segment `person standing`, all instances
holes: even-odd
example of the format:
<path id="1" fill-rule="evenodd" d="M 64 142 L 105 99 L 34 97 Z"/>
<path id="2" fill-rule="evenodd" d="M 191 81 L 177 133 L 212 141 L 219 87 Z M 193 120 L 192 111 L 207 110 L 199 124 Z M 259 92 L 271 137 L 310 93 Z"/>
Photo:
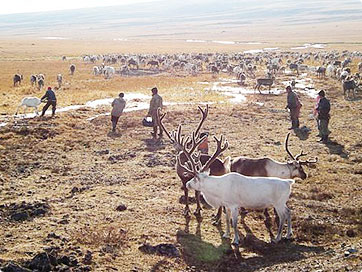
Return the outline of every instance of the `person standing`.
<path id="1" fill-rule="evenodd" d="M 317 121 L 317 126 L 318 130 L 319 132 L 319 127 L 318 112 L 317 110 L 319 103 L 319 102 L 321 98 L 321 97 L 322 96 L 318 95 L 315 100 L 315 106 L 313 111 L 313 115 L 316 121 Z M 316 136 L 318 137 L 322 137 L 322 134 L 321 136 L 320 131 L 318 135 Z"/>
<path id="2" fill-rule="evenodd" d="M 291 86 L 287 86 L 286 88 L 287 94 L 287 104 L 286 108 L 289 108 L 290 112 L 290 116 L 292 124 L 292 125 L 289 129 L 288 127 L 289 130 L 294 129 L 298 129 L 299 127 L 299 120 L 300 110 L 302 106 L 302 105 L 300 102 L 298 95 L 293 91 L 292 90 Z"/>
<path id="3" fill-rule="evenodd" d="M 114 100 L 111 105 L 112 105 L 111 117 L 112 127 L 112 132 L 114 132 L 116 131 L 116 127 L 119 119 L 122 114 L 124 109 L 126 105 L 126 101 L 124 99 L 124 93 L 119 93 L 119 97 L 115 99 Z"/>
<path id="4" fill-rule="evenodd" d="M 200 134 L 200 138 L 201 138 L 205 137 L 204 141 L 198 146 L 198 152 L 199 150 L 201 154 L 205 154 L 208 155 L 208 134 L 207 132 L 203 132 Z"/>
<path id="5" fill-rule="evenodd" d="M 329 115 L 330 109 L 330 102 L 325 96 L 325 91 L 321 90 L 318 94 L 321 98 L 318 104 L 317 110 L 318 112 L 319 127 L 319 131 L 321 136 L 321 138 L 319 141 L 324 143 L 328 143 L 328 137 L 330 133 L 329 129 L 328 128 L 330 117 L 330 113 Z"/>
<path id="6" fill-rule="evenodd" d="M 50 88 L 52 87 L 48 87 L 48 88 L 45 94 L 41 99 L 42 102 L 45 98 L 47 101 L 47 102 L 45 106 L 43 107 L 41 117 L 44 116 L 45 113 L 47 109 L 51 106 L 52 106 L 52 118 L 55 114 L 56 108 L 56 101 L 57 103 L 55 92 Z"/>
<path id="7" fill-rule="evenodd" d="M 150 102 L 150 107 L 147 116 L 151 116 L 152 117 L 153 125 L 153 133 L 151 133 L 154 139 L 155 138 L 157 137 L 157 129 L 159 126 L 159 135 L 161 138 L 163 133 L 162 129 L 159 124 L 157 118 L 157 112 L 158 108 L 161 108 L 162 110 L 163 105 L 163 101 L 162 97 L 158 94 L 158 90 L 157 87 L 155 87 L 151 89 L 152 93 L 152 98 Z"/>

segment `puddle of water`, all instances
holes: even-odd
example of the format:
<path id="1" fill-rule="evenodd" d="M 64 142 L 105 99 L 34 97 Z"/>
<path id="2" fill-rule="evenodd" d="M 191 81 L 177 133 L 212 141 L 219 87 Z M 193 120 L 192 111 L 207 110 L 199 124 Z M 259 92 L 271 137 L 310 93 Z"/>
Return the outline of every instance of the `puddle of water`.
<path id="1" fill-rule="evenodd" d="M 198 40 L 188 39 L 190 40 L 186 40 L 186 42 L 195 43 L 206 43 L 206 41 L 204 40 Z"/>
<path id="2" fill-rule="evenodd" d="M 312 98 L 316 98 L 318 96 L 318 92 L 315 88 L 313 82 L 313 80 L 309 78 L 303 78 L 301 79 L 296 79 L 295 90 L 300 93 L 302 93 Z M 282 83 L 286 86 L 291 85 L 291 81 L 283 81 Z"/>
<path id="3" fill-rule="evenodd" d="M 298 50 L 310 48 L 323 49 L 327 46 L 324 44 L 311 44 L 307 43 L 301 46 L 295 47 L 290 48 L 293 50 Z"/>
<path id="4" fill-rule="evenodd" d="M 83 105 L 72 105 L 57 109 L 57 113 L 64 112 L 65 112 L 73 110 L 77 110 L 83 108 L 95 108 L 106 105 L 111 105 L 111 104 L 114 99 L 115 98 L 107 98 L 103 99 L 98 99 L 93 101 L 89 101 L 87 102 Z M 127 102 L 127 104 L 131 101 L 136 99 L 141 100 L 151 99 L 151 96 L 146 95 L 138 93 L 126 93 L 125 95 L 125 99 Z M 18 115 L 24 118 L 33 118 L 37 115 L 34 113 L 30 113 L 26 114 Z M 48 110 L 45 114 L 45 115 L 49 115 L 50 114 L 50 110 Z M 141 102 L 133 102 L 136 103 L 143 103 Z M 132 103 L 129 104 L 132 105 Z"/>
<path id="5" fill-rule="evenodd" d="M 43 37 L 40 39 L 53 40 L 66 40 L 70 38 L 60 37 Z"/>
<path id="6" fill-rule="evenodd" d="M 242 53 L 249 54 L 247 53 L 251 54 L 262 53 L 263 51 L 263 49 L 253 49 L 251 50 L 242 51 L 244 52 Z"/>
<path id="7" fill-rule="evenodd" d="M 243 44 L 256 45 L 263 44 L 260 42 L 236 42 L 239 44 Z"/>
<path id="8" fill-rule="evenodd" d="M 265 51 L 272 51 L 279 50 L 279 47 L 272 47 L 268 48 L 264 48 Z"/>
<path id="9" fill-rule="evenodd" d="M 212 41 L 213 43 L 226 44 L 236 44 L 236 42 L 232 41 Z"/>

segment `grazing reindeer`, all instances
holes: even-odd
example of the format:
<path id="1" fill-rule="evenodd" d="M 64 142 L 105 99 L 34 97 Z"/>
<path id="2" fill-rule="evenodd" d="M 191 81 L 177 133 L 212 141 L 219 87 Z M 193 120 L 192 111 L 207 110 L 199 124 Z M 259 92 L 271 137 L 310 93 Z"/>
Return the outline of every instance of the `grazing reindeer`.
<path id="1" fill-rule="evenodd" d="M 19 87 L 21 83 L 21 82 L 23 79 L 23 75 L 19 74 L 15 74 L 13 78 L 13 86 L 15 87 L 17 83 Z"/>
<path id="2" fill-rule="evenodd" d="M 219 140 L 215 137 L 217 144 L 217 149 L 213 155 L 203 167 L 193 159 L 192 153 L 188 151 L 184 143 L 182 150 L 189 162 L 189 166 L 183 165 L 184 169 L 193 177 L 186 185 L 187 189 L 194 189 L 202 192 L 206 202 L 215 208 L 225 206 L 226 210 L 226 218 L 227 228 L 224 237 L 229 239 L 230 233 L 230 214 L 232 219 L 232 223 L 234 230 L 234 237 L 233 244 L 239 245 L 239 235 L 237 225 L 237 220 L 240 206 L 250 209 L 266 208 L 273 206 L 277 212 L 280 220 L 276 239 L 271 240 L 276 243 L 281 240 L 284 223 L 286 220 L 288 224 L 287 239 L 291 238 L 292 234 L 291 219 L 291 214 L 289 209 L 286 204 L 289 198 L 291 191 L 291 186 L 295 181 L 291 179 L 285 179 L 265 177 L 250 177 L 244 176 L 238 173 L 230 173 L 220 176 L 210 176 L 207 170 L 211 164 L 228 146 L 228 142 L 224 141 L 224 145 L 222 148 L 223 136 Z M 182 139 L 181 144 L 189 141 Z M 178 158 L 180 165 L 181 163 L 179 156 Z"/>
<path id="3" fill-rule="evenodd" d="M 295 156 L 289 151 L 288 144 L 290 133 L 288 133 L 285 142 L 285 150 L 292 160 L 285 162 L 279 162 L 267 157 L 261 158 L 257 158 L 239 157 L 232 159 L 230 166 L 230 172 L 236 172 L 243 175 L 248 176 L 275 177 L 286 179 L 293 179 L 298 177 L 303 180 L 307 178 L 307 175 L 304 170 L 302 166 L 304 165 L 308 165 L 313 163 L 317 163 L 318 159 L 317 157 L 313 160 L 300 161 L 300 157 L 308 155 L 302 152 Z M 215 218 L 215 223 L 218 223 L 220 220 L 222 212 L 222 208 L 219 208 L 218 212 Z M 266 209 L 264 213 L 267 218 L 270 217 Z"/>
<path id="4" fill-rule="evenodd" d="M 269 86 L 269 92 L 270 94 L 271 86 L 273 85 L 275 78 L 273 77 L 271 78 L 261 78 L 257 79 L 257 82 L 255 88 L 256 89 L 258 90 L 260 94 L 262 94 L 260 90 L 260 89 L 262 85 Z"/>
<path id="5" fill-rule="evenodd" d="M 184 212 L 185 216 L 189 216 L 190 211 L 188 201 L 188 191 L 186 187 L 186 183 L 194 176 L 186 174 L 189 172 L 183 167 L 183 164 L 187 163 L 188 159 L 182 151 L 181 132 L 181 124 L 178 128 L 177 132 L 169 133 L 162 122 L 163 119 L 166 115 L 166 113 L 160 115 L 160 108 L 157 113 L 157 118 L 160 125 L 162 129 L 174 145 L 175 149 L 179 152 L 177 156 L 176 171 L 181 180 L 183 185 L 182 189 L 184 190 L 185 200 L 186 204 Z M 194 152 L 196 148 L 206 137 L 200 138 L 199 132 L 208 114 L 208 104 L 204 110 L 200 107 L 198 107 L 202 117 L 200 121 L 196 130 L 192 134 L 192 139 L 186 144 L 191 145 L 190 149 L 190 153 Z M 216 175 L 214 176 L 222 175 L 226 173 L 230 167 L 230 156 L 223 161 L 216 159 L 210 164 L 210 175 Z M 195 196 L 197 203 L 197 210 L 193 213 L 197 216 L 200 216 L 201 207 L 200 204 L 200 192 L 196 190 Z M 210 158 L 210 156 L 205 154 L 201 154 L 199 158 L 200 162 L 204 165 Z M 179 162 L 180 160 L 181 164 Z"/>

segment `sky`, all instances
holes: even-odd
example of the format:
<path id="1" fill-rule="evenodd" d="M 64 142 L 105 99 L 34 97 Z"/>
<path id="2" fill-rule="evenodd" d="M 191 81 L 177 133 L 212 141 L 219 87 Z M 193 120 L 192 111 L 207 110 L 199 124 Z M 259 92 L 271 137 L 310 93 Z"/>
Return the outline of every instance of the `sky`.
<path id="1" fill-rule="evenodd" d="M 73 9 L 93 7 L 102 6 L 106 6 L 123 5 L 135 3 L 146 2 L 152 2 L 157 0 L 30 0 L 8 0 L 10 1 L 4 0 L 5 3 L 1 3 L 0 14 L 26 13 L 31 12 L 35 12 L 56 10 Z"/>

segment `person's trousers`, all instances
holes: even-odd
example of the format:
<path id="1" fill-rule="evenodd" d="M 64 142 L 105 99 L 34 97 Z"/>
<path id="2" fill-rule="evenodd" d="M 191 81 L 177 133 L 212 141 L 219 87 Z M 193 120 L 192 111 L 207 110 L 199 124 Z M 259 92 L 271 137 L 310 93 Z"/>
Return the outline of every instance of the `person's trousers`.
<path id="1" fill-rule="evenodd" d="M 45 113 L 50 106 L 52 106 L 52 115 L 55 115 L 56 107 L 56 101 L 48 101 L 44 107 L 43 107 L 41 116 L 44 116 Z"/>
<path id="2" fill-rule="evenodd" d="M 120 117 L 114 116 L 112 114 L 111 118 L 112 126 L 113 131 L 115 131 L 118 121 Z"/>
<path id="3" fill-rule="evenodd" d="M 319 130 L 322 137 L 327 136 L 331 133 L 330 132 L 328 128 L 329 120 L 327 119 L 319 119 Z"/>

